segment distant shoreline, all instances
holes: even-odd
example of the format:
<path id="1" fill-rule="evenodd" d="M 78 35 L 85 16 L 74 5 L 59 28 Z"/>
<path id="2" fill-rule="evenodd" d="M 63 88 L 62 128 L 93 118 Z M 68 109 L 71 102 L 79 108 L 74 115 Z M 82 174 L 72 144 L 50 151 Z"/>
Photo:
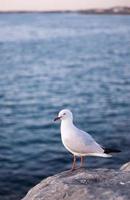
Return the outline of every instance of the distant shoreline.
<path id="1" fill-rule="evenodd" d="M 38 10 L 40 11 L 32 10 L 28 10 L 22 11 L 24 10 L 12 11 L 14 10 L 10 11 L 0 11 L 0 14 L 11 14 L 15 13 L 13 14 L 20 13 L 20 14 L 24 13 L 22 14 L 27 13 L 38 13 L 49 14 L 53 13 L 51 14 L 66 13 L 72 13 L 87 14 L 85 15 L 90 14 L 104 14 L 117 15 L 121 14 L 119 15 L 130 15 L 130 7 L 112 7 L 114 8 L 104 9 L 90 9 L 78 10 L 72 11 L 74 10 L 65 10 L 59 11 L 61 10 L 49 11 L 44 11 L 40 10 L 42 11 Z"/>

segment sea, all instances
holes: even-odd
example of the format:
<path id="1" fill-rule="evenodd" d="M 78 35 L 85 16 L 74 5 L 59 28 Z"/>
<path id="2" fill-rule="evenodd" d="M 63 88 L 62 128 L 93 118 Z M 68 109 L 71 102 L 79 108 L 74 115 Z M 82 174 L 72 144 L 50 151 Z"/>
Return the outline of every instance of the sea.
<path id="1" fill-rule="evenodd" d="M 101 168 L 111 168 L 118 169 L 122 165 L 130 160 L 130 15 L 88 15 L 76 13 L 5 13 L 0 15 L 0 200 L 19 200 L 24 197 L 28 190 L 47 177 L 71 168 L 72 160 L 72 155 L 62 146 L 60 131 L 60 122 L 54 123 L 53 119 L 55 118 L 60 110 L 66 108 L 70 109 L 74 115 L 74 122 L 78 127 L 91 134 L 102 146 L 120 149 L 121 153 L 116 154 L 111 158 L 87 157 L 85 162 L 86 168 L 90 169 Z"/>

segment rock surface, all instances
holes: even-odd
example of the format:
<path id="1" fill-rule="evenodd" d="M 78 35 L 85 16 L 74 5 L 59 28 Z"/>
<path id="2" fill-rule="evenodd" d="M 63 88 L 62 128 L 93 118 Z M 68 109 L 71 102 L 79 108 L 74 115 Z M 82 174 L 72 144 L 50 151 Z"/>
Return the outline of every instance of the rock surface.
<path id="1" fill-rule="evenodd" d="M 71 173 L 68 171 L 64 172 L 48 178 L 44 180 L 29 191 L 27 195 L 22 199 L 24 200 L 130 200 L 130 173 L 128 172 L 121 171 L 117 170 L 103 169 L 92 170 L 80 169 Z"/>
<path id="2" fill-rule="evenodd" d="M 125 164 L 120 168 L 120 170 L 125 171 L 130 171 L 130 162 L 129 162 Z"/>

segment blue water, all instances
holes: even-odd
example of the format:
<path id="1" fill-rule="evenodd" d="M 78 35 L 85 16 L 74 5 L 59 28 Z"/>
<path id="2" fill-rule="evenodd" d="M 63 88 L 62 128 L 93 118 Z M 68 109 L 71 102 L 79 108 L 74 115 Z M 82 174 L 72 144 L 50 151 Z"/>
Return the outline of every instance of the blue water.
<path id="1" fill-rule="evenodd" d="M 59 123 L 54 124 L 53 119 L 62 108 L 70 108 L 73 112 L 76 125 L 92 134 L 93 137 L 104 146 L 119 148 L 123 152 L 109 159 L 101 158 L 86 158 L 86 166 L 90 168 L 107 167 L 118 168 L 124 163 L 130 160 L 130 16 L 123 16 L 66 14 L 1 14 L 0 17 L 0 199 L 5 200 L 17 200 L 22 198 L 30 188 L 46 177 L 70 168 L 72 156 L 61 145 Z"/>

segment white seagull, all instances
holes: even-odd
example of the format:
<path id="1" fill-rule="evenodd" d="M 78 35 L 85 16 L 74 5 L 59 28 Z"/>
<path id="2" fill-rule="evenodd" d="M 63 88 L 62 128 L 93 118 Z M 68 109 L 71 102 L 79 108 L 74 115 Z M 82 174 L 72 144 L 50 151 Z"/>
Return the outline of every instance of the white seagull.
<path id="1" fill-rule="evenodd" d="M 76 167 L 76 157 L 80 157 L 81 161 L 80 166 L 81 168 L 83 165 L 83 157 L 88 156 L 96 156 L 105 157 L 109 157 L 113 156 L 110 154 L 112 153 L 120 152 L 120 150 L 112 149 L 105 148 L 98 144 L 93 138 L 93 137 L 86 132 L 83 131 L 77 128 L 73 123 L 73 115 L 71 111 L 67 109 L 64 109 L 59 112 L 58 117 L 55 118 L 54 121 L 61 119 L 61 136 L 62 142 L 66 149 L 73 154 L 73 162 L 71 170 L 72 172 Z"/>

